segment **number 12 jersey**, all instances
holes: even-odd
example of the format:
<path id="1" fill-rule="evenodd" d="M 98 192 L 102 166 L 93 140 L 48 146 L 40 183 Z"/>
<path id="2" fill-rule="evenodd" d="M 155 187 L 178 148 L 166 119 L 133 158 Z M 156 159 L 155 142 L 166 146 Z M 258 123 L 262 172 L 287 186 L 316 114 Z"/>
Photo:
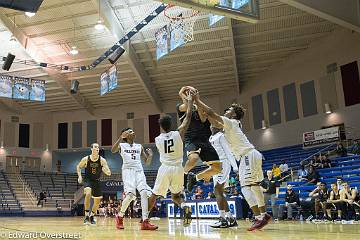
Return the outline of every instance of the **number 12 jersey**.
<path id="1" fill-rule="evenodd" d="M 174 166 L 182 165 L 183 157 L 183 142 L 181 137 L 178 131 L 171 131 L 167 133 L 162 133 L 157 137 L 155 139 L 156 146 L 159 152 L 160 156 L 160 162 L 165 165 Z"/>

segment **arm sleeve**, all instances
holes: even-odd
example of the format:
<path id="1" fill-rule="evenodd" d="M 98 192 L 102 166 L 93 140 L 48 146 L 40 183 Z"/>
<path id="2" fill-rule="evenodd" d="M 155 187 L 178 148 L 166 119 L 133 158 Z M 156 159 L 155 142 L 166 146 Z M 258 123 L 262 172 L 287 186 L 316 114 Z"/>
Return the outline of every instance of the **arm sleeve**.
<path id="1" fill-rule="evenodd" d="M 222 135 L 219 140 L 220 140 L 220 143 L 226 155 L 227 160 L 228 160 L 232 167 L 235 171 L 238 171 L 238 167 L 236 161 L 236 160 L 231 150 L 228 142 L 224 136 L 225 135 Z"/>

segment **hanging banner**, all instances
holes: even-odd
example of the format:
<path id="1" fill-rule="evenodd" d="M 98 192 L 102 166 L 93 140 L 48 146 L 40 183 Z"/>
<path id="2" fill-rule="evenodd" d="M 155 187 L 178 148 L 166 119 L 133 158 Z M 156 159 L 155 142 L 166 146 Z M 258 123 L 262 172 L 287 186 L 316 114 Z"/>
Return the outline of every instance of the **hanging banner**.
<path id="1" fill-rule="evenodd" d="M 31 85 L 30 84 L 30 80 L 29 78 L 15 77 L 14 77 L 13 96 L 14 100 L 15 99 L 29 100 L 30 96 Z"/>
<path id="2" fill-rule="evenodd" d="M 110 75 L 109 77 L 107 70 L 106 72 L 102 73 L 100 77 L 100 95 L 102 96 L 108 92 L 109 88 Z"/>
<path id="3" fill-rule="evenodd" d="M 209 15 L 209 26 L 212 26 L 221 20 L 225 18 L 226 17 L 218 15 L 210 14 Z M 222 6 L 228 7 L 229 5 L 229 4 L 228 0 L 220 0 L 219 5 Z"/>
<path id="4" fill-rule="evenodd" d="M 116 88 L 117 88 L 118 84 L 117 70 L 116 65 L 113 65 L 109 70 L 108 72 L 109 76 L 109 88 L 108 90 L 109 92 Z"/>
<path id="5" fill-rule="evenodd" d="M 340 140 L 340 136 L 339 127 L 330 127 L 332 128 L 328 128 L 310 132 L 303 133 L 303 147 L 313 147 L 317 146 L 331 143 L 336 142 Z"/>
<path id="6" fill-rule="evenodd" d="M 185 44 L 185 33 L 183 29 L 184 29 L 184 20 L 180 20 L 170 24 L 170 51 L 172 51 L 181 46 Z"/>
<path id="7" fill-rule="evenodd" d="M 12 98 L 12 78 L 11 76 L 1 75 L 0 76 L 0 97 Z"/>
<path id="8" fill-rule="evenodd" d="M 37 80 L 33 79 L 32 78 L 31 83 L 30 100 L 35 101 L 39 101 L 44 102 L 45 100 L 45 81 L 43 80 Z"/>
<path id="9" fill-rule="evenodd" d="M 160 28 L 155 34 L 156 43 L 157 49 L 156 48 L 157 60 L 158 60 L 162 57 L 168 54 L 168 31 L 167 26 L 163 26 L 165 27 Z"/>

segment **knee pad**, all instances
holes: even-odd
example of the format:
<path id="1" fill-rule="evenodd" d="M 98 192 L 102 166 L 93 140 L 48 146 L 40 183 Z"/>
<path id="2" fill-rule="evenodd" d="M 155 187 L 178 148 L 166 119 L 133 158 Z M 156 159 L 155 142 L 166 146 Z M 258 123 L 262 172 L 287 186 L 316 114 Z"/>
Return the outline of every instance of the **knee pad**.
<path id="1" fill-rule="evenodd" d="M 255 199 L 256 199 L 256 204 L 257 202 L 258 207 L 262 207 L 265 206 L 264 195 L 263 191 L 261 190 L 260 186 L 254 185 L 255 186 L 251 186 L 251 190 L 253 194 Z"/>
<path id="2" fill-rule="evenodd" d="M 249 205 L 250 207 L 251 208 L 257 205 L 257 200 L 255 198 L 250 186 L 245 186 L 241 188 L 241 190 L 245 198 L 245 199 Z"/>

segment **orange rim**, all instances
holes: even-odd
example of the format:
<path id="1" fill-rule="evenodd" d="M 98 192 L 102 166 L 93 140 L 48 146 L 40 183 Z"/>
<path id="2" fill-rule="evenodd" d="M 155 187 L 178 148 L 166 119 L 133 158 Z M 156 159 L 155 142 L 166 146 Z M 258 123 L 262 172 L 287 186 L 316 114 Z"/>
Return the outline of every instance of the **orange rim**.
<path id="1" fill-rule="evenodd" d="M 175 7 L 176 7 L 176 5 L 170 4 L 165 8 L 164 13 L 164 15 L 168 18 L 174 21 L 179 20 L 187 19 L 191 18 L 195 16 L 199 13 L 199 11 L 193 10 L 192 11 L 192 15 L 183 17 L 177 17 L 179 16 L 174 17 L 170 16 L 167 11 L 172 8 Z"/>

